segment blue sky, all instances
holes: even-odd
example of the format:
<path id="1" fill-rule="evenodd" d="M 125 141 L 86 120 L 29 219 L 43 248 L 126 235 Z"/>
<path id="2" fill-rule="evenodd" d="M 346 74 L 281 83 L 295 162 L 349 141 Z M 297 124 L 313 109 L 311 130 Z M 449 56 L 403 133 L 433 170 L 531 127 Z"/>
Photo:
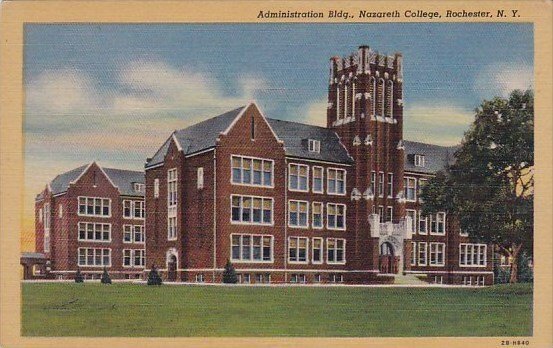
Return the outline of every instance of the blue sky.
<path id="1" fill-rule="evenodd" d="M 532 86 L 533 64 L 533 27 L 529 24 L 329 24 L 131 25 L 27 25 L 25 29 L 24 71 L 26 99 L 25 112 L 27 190 L 36 193 L 58 173 L 93 160 L 106 165 L 141 170 L 146 157 L 151 156 L 171 132 L 255 99 L 267 116 L 325 125 L 329 57 L 336 55 L 347 55 L 364 43 L 382 53 L 402 52 L 404 56 L 405 138 L 440 144 L 457 144 L 472 119 L 472 111 L 483 99 L 506 94 L 514 88 L 526 88 Z"/>

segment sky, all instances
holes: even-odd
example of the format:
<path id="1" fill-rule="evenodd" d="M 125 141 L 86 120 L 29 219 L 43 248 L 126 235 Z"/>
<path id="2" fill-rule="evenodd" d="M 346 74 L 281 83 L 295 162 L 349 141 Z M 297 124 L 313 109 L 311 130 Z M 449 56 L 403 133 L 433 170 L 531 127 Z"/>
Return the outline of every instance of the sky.
<path id="1" fill-rule="evenodd" d="M 402 53 L 404 58 L 404 139 L 446 145 L 458 144 L 473 118 L 473 111 L 484 99 L 507 95 L 511 90 L 531 88 L 533 84 L 533 26 L 529 24 L 501 23 L 406 23 L 382 24 L 170 24 L 113 25 L 99 24 L 29 24 L 25 26 L 24 69 L 25 106 L 24 115 L 25 147 L 25 210 L 32 224 L 33 198 L 57 174 L 95 160 L 102 166 L 142 170 L 146 157 L 151 157 L 171 132 L 255 100 L 267 117 L 325 125 L 329 66 L 329 58 L 336 55 L 344 56 L 356 51 L 358 46 L 367 45 L 383 54 Z"/>

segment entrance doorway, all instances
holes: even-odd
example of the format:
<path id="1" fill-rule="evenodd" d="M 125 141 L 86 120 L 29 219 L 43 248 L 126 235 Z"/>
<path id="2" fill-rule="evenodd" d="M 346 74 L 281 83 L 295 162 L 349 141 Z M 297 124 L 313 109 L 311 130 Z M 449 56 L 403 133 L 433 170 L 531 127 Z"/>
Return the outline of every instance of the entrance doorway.
<path id="1" fill-rule="evenodd" d="M 379 268 L 380 273 L 387 274 L 397 274 L 398 272 L 400 258 L 399 256 L 395 256 L 394 252 L 394 248 L 391 243 L 387 242 L 383 242 L 380 247 Z"/>
<path id="2" fill-rule="evenodd" d="M 168 266 L 167 277 L 167 281 L 176 281 L 177 277 L 177 259 L 175 255 L 171 254 L 170 256 L 169 254 Z"/>

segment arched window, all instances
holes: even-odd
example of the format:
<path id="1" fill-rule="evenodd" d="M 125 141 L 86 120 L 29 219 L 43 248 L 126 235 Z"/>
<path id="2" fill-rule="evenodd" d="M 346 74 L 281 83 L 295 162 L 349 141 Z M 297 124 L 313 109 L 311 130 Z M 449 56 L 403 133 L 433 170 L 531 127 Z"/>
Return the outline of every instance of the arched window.
<path id="1" fill-rule="evenodd" d="M 385 97 L 384 90 L 385 86 L 384 81 L 381 77 L 378 82 L 377 99 L 377 106 L 378 104 L 377 111 L 378 115 L 382 116 L 386 115 L 384 113 L 384 107 L 385 103 L 384 101 Z"/>
<path id="2" fill-rule="evenodd" d="M 344 103 L 343 118 L 345 118 L 347 117 L 348 103 L 348 84 L 346 83 L 344 87 Z"/>
<path id="3" fill-rule="evenodd" d="M 386 116 L 391 117 L 393 117 L 393 82 L 390 80 L 387 81 L 386 94 Z"/>
<path id="4" fill-rule="evenodd" d="M 376 112 L 376 102 L 375 104 L 376 98 L 376 81 L 374 77 L 371 77 L 369 81 L 369 85 L 370 101 L 370 107 L 371 115 L 374 116 Z"/>
<path id="5" fill-rule="evenodd" d="M 340 119 L 340 87 L 338 83 L 336 86 L 336 118 L 337 120 Z"/>
<path id="6" fill-rule="evenodd" d="M 356 91 L 355 90 L 355 82 L 352 82 L 351 91 L 352 96 L 351 99 L 351 116 L 354 117 L 355 115 L 355 99 L 356 101 L 355 95 Z"/>

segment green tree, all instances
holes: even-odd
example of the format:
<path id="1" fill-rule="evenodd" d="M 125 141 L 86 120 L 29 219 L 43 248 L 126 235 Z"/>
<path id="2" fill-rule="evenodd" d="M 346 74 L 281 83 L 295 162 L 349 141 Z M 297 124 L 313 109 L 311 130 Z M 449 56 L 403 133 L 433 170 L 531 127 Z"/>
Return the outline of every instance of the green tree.
<path id="1" fill-rule="evenodd" d="M 76 272 L 75 277 L 74 279 L 75 283 L 83 283 L 84 281 L 83 275 L 82 274 L 80 268 L 78 268 Z"/>
<path id="2" fill-rule="evenodd" d="M 226 283 L 235 284 L 238 282 L 238 278 L 235 270 L 230 260 L 227 260 L 224 271 L 223 276 L 223 283 Z"/>
<path id="3" fill-rule="evenodd" d="M 103 272 L 101 279 L 101 283 L 104 284 L 110 284 L 112 283 L 111 279 L 109 275 L 106 267 L 104 267 Z"/>
<path id="4" fill-rule="evenodd" d="M 424 213 L 431 213 L 445 211 L 459 219 L 462 230 L 468 233 L 471 239 L 497 245 L 505 254 L 511 257 L 510 283 L 517 282 L 519 260 L 522 250 L 532 256 L 533 230 L 533 192 L 534 180 L 533 176 L 534 156 L 534 108 L 532 91 L 521 91 L 517 90 L 512 92 L 508 99 L 497 97 L 489 101 L 484 101 L 476 111 L 475 119 L 469 130 L 465 134 L 461 146 L 455 153 L 455 162 L 431 179 L 423 189 L 421 196 L 425 202 Z"/>
<path id="5" fill-rule="evenodd" d="M 162 285 L 162 280 L 157 269 L 155 265 L 152 265 L 150 272 L 148 274 L 147 285 Z"/>

